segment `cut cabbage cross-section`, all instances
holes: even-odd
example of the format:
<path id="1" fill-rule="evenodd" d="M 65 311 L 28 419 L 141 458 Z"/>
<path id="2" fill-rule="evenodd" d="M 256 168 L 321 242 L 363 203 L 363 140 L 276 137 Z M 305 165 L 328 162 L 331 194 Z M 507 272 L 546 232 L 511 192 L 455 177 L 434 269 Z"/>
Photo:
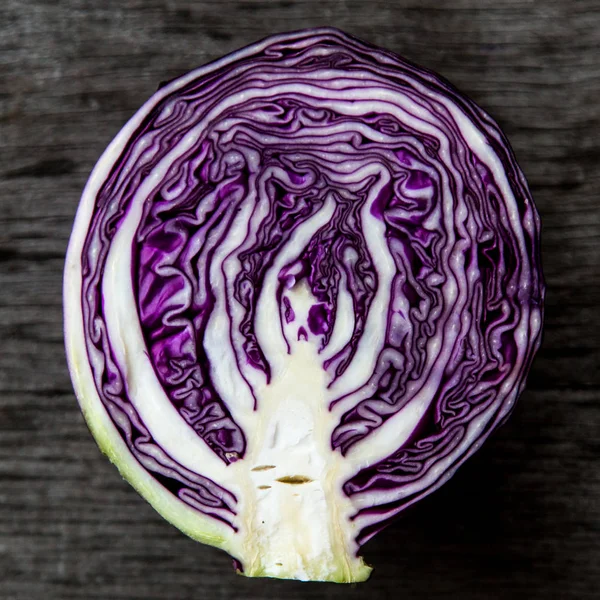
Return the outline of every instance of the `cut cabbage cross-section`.
<path id="1" fill-rule="evenodd" d="M 67 255 L 64 296 L 67 355 L 77 397 L 95 438 L 126 479 L 167 519 L 191 537 L 226 550 L 244 575 L 343 582 L 364 581 L 371 571 L 359 555 L 360 547 L 399 513 L 443 484 L 511 412 L 540 341 L 544 289 L 539 260 L 539 218 L 508 143 L 492 119 L 438 76 L 334 29 L 316 29 L 271 37 L 163 85 L 124 127 L 97 163 L 83 194 Z"/>

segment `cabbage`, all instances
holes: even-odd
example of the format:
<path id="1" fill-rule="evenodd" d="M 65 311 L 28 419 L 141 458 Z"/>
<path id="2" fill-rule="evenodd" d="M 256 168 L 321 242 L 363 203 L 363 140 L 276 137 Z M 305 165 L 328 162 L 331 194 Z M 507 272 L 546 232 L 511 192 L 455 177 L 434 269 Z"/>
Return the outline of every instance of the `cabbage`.
<path id="1" fill-rule="evenodd" d="M 507 140 L 492 119 L 445 81 L 391 53 L 329 28 L 273 36 L 163 85 L 121 130 L 97 163 L 83 193 L 69 247 L 65 273 L 65 332 L 71 376 L 83 413 L 100 446 L 130 483 L 167 519 L 191 537 L 229 552 L 243 575 L 348 582 L 366 580 L 371 570 L 358 554 L 360 547 L 404 510 L 442 485 L 510 414 L 540 342 L 544 290 L 539 259 L 539 217 Z"/>

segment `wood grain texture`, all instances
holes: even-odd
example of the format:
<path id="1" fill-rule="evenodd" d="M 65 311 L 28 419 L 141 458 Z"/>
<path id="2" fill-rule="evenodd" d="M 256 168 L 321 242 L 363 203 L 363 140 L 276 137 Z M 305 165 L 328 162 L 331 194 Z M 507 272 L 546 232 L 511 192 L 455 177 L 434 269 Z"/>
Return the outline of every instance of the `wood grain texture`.
<path id="1" fill-rule="evenodd" d="M 600 108 L 600 2 L 593 0 L 464 0 L 426 1 L 340 0 L 209 1 L 153 0 L 2 0 L 0 8 L 0 599 L 7 600 L 175 599 L 247 600 L 278 597 L 293 599 L 452 599 L 468 600 L 597 598 L 600 585 Z M 234 575 L 226 555 L 193 542 L 166 523 L 129 487 L 97 449 L 81 417 L 72 392 L 63 353 L 61 298 L 62 263 L 79 196 L 90 170 L 104 147 L 159 83 L 268 34 L 322 24 L 334 25 L 440 72 L 487 109 L 503 126 L 527 175 L 543 221 L 543 259 L 548 287 L 545 338 L 526 391 L 511 421 L 444 488 L 366 546 L 365 555 L 375 568 L 371 582 L 355 587 L 245 579 Z"/>

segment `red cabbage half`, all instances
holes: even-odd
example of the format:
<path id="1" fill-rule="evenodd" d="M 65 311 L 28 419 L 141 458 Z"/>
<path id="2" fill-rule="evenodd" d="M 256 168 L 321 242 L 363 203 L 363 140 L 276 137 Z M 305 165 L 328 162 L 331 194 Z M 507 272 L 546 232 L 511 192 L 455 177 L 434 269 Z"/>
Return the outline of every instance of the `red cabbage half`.
<path id="1" fill-rule="evenodd" d="M 510 414 L 540 341 L 544 289 L 539 258 L 539 217 L 508 142 L 492 119 L 445 81 L 395 55 L 330 28 L 273 36 L 167 83 L 146 102 L 111 143 L 95 167 L 82 196 L 68 252 L 65 274 L 66 341 L 71 374 L 82 410 L 100 446 L 128 481 L 167 519 L 194 539 L 226 550 L 244 575 L 346 582 L 366 580 L 371 570 L 358 555 L 359 548 L 399 513 L 442 485 Z"/>

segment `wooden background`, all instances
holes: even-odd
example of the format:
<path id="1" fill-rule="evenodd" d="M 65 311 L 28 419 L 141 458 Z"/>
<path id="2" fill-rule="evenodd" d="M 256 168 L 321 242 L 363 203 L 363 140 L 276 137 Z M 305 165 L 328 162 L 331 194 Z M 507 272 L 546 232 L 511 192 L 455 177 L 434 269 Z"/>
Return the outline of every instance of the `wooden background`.
<path id="1" fill-rule="evenodd" d="M 182 1 L 178 0 L 0 0 L 0 600 L 151 599 L 183 600 L 322 599 L 582 599 L 600 597 L 600 2 L 593 0 L 427 0 L 423 1 L 343 0 Z M 512 419 L 446 487 L 365 547 L 365 555 L 376 569 L 369 584 L 349 586 L 244 579 L 233 574 L 229 560 L 222 552 L 194 543 L 162 520 L 120 477 L 98 450 L 85 426 L 73 395 L 63 355 L 61 281 L 64 253 L 81 189 L 97 157 L 123 124 L 161 82 L 273 32 L 326 24 L 335 25 L 442 73 L 494 115 L 509 135 L 543 218 L 543 258 L 548 287 L 545 338 L 523 398 Z"/>

